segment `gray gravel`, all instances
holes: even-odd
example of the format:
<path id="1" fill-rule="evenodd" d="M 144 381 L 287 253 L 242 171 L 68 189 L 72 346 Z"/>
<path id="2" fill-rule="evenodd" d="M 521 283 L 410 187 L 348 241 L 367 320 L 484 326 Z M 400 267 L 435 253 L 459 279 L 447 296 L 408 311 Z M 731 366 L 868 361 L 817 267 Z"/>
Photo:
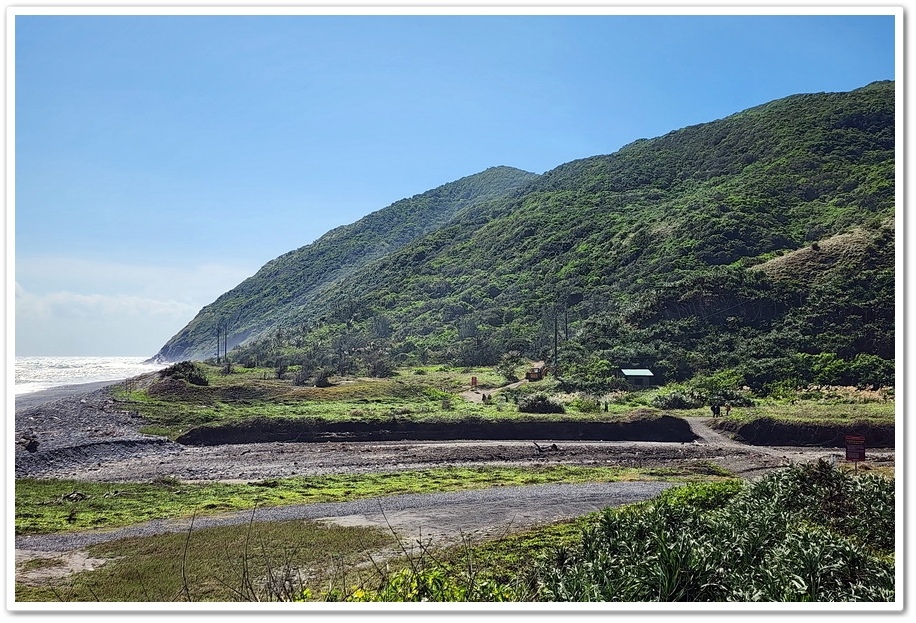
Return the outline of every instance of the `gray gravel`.
<path id="1" fill-rule="evenodd" d="M 21 394 L 15 396 L 15 407 L 17 412 L 23 410 L 36 407 L 43 404 L 63 399 L 90 393 L 100 389 L 113 386 L 121 381 L 102 381 L 89 383 L 59 386 L 43 390 Z"/>
<path id="2" fill-rule="evenodd" d="M 424 494 L 408 494 L 340 502 L 276 507 L 194 519 L 193 529 L 242 524 L 252 521 L 326 520 L 345 525 L 365 525 L 392 529 L 402 537 L 412 539 L 452 540 L 462 535 L 497 534 L 535 524 L 571 518 L 604 508 L 622 505 L 652 498 L 673 484 L 660 482 L 619 482 L 615 483 L 553 484 L 518 487 L 499 487 L 477 490 Z M 117 539 L 187 531 L 192 525 L 190 519 L 156 520 L 119 529 L 58 534 L 22 536 L 16 538 L 16 550 L 59 552 L 76 550 Z"/>
<path id="3" fill-rule="evenodd" d="M 77 470 L 96 464 L 180 452 L 182 447 L 162 437 L 142 434 L 138 431 L 144 424 L 143 419 L 129 411 L 127 404 L 115 400 L 111 394 L 112 382 L 103 382 L 59 387 L 16 397 L 15 432 L 15 472 L 17 477 L 45 477 L 49 471 L 70 467 Z"/>

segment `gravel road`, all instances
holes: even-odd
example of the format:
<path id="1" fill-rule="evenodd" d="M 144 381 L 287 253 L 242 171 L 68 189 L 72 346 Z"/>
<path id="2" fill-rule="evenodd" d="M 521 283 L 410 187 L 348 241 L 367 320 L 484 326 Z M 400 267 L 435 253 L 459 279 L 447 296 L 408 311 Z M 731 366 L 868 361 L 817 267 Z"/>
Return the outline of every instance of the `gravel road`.
<path id="1" fill-rule="evenodd" d="M 286 506 L 197 518 L 192 525 L 194 529 L 239 524 L 251 521 L 275 521 L 305 519 L 329 521 L 343 525 L 375 526 L 384 529 L 391 528 L 403 538 L 442 541 L 454 540 L 462 535 L 490 536 L 532 525 L 575 517 L 610 506 L 617 506 L 651 498 L 672 484 L 659 482 L 618 482 L 620 483 L 555 484 L 514 487 L 497 487 L 486 489 L 442 493 L 397 495 L 344 502 Z M 191 519 L 157 520 L 123 528 L 59 534 L 22 536 L 16 538 L 16 549 L 37 552 L 62 552 L 80 549 L 96 544 L 124 538 L 185 531 L 191 527 Z"/>

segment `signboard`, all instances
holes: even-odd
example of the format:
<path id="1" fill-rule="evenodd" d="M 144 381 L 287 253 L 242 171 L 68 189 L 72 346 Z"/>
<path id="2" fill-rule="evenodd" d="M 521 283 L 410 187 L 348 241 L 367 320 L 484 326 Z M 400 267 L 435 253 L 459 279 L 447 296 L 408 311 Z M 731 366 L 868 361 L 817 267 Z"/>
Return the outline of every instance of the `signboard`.
<path id="1" fill-rule="evenodd" d="M 846 449 L 846 461 L 865 461 L 865 437 L 857 435 L 845 435 Z"/>

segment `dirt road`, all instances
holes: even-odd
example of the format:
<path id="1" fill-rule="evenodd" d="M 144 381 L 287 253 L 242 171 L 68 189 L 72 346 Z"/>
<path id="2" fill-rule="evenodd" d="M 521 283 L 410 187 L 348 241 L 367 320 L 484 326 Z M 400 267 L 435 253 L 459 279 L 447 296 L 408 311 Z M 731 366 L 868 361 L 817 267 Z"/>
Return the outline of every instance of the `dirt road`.
<path id="1" fill-rule="evenodd" d="M 198 518 L 193 523 L 194 529 L 247 523 L 251 521 L 274 521 L 306 519 L 349 525 L 373 526 L 392 530 L 407 542 L 440 543 L 459 540 L 463 535 L 475 538 L 494 536 L 529 526 L 578 516 L 604 508 L 649 499 L 673 484 L 660 482 L 620 482 L 614 483 L 557 484 L 504 487 L 440 493 L 395 495 L 344 502 L 284 506 Z M 16 538 L 16 552 L 66 552 L 122 538 L 186 531 L 191 527 L 190 519 L 157 520 L 123 528 L 58 534 L 22 536 Z"/>

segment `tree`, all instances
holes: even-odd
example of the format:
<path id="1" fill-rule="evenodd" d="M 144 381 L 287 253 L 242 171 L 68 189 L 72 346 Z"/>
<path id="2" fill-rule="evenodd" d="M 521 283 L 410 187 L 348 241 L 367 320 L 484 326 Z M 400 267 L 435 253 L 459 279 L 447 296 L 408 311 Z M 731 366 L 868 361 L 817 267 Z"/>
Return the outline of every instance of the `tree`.
<path id="1" fill-rule="evenodd" d="M 497 373 L 501 375 L 507 382 L 513 382 L 518 381 L 517 368 L 525 362 L 518 351 L 511 351 L 504 353 L 495 367 Z"/>

